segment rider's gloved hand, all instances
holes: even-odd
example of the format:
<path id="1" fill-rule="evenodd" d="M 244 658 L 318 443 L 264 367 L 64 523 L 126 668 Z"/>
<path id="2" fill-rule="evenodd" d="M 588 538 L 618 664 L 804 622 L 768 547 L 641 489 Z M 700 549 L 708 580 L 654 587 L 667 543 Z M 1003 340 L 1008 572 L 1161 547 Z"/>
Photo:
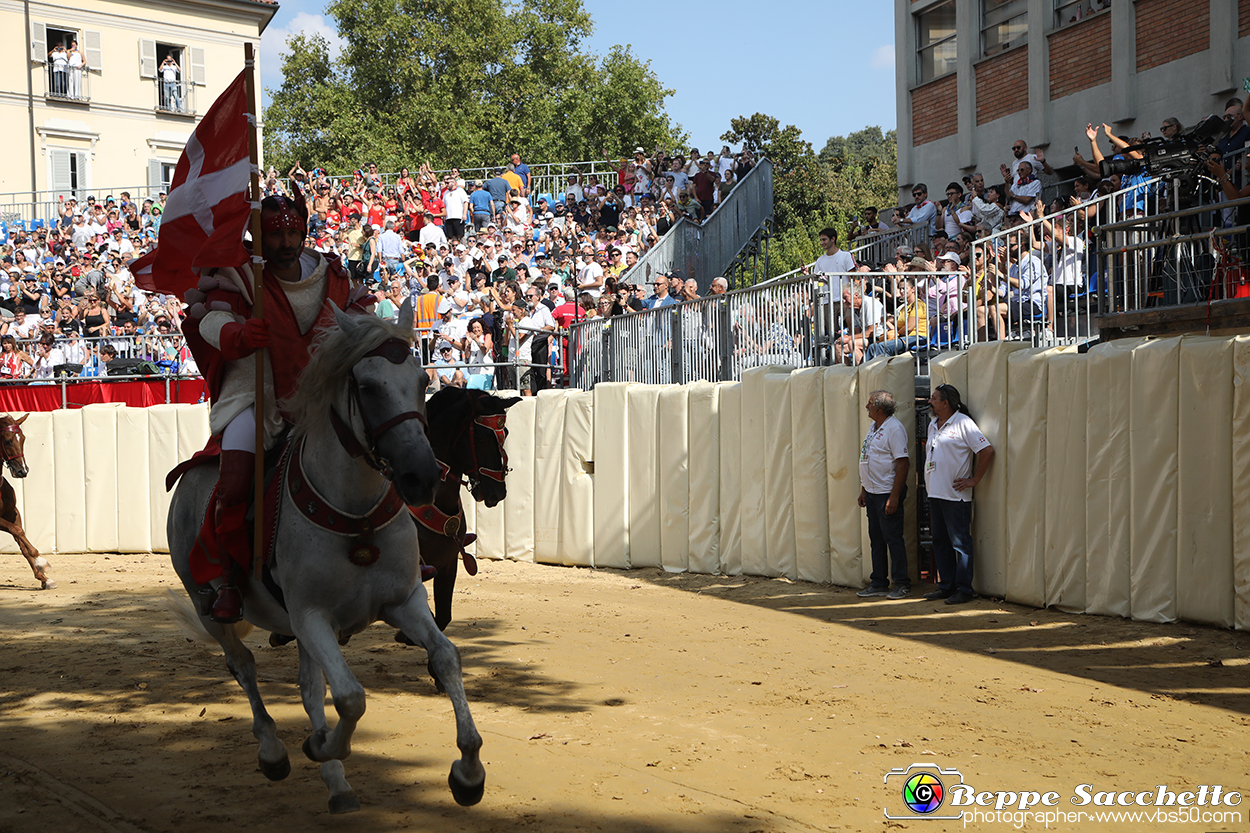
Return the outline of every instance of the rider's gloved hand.
<path id="1" fill-rule="evenodd" d="M 251 355 L 256 349 L 270 346 L 271 340 L 267 324 L 263 319 L 251 318 L 242 323 L 234 322 L 224 325 L 220 332 L 221 352 L 226 360 L 231 361 Z"/>

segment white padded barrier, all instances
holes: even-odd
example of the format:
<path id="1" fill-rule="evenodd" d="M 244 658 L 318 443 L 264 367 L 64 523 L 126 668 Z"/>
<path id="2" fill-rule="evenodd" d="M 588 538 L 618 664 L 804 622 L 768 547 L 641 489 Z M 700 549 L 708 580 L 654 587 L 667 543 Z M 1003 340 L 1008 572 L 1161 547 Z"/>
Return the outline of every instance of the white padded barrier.
<path id="1" fill-rule="evenodd" d="M 1000 341 L 972 345 L 968 352 L 968 390 L 959 389 L 964 401 L 968 405 L 974 420 L 995 450 L 995 460 L 975 490 L 973 516 L 974 564 L 974 589 L 982 595 L 1001 596 L 1006 592 L 1007 540 L 1007 517 L 1008 511 L 1006 487 L 1010 462 L 1006 452 L 1008 443 L 1007 408 L 1007 359 L 1013 353 L 1026 348 L 1024 344 Z"/>
<path id="2" fill-rule="evenodd" d="M 533 397 L 521 397 L 521 401 L 507 410 L 508 437 L 505 443 L 511 470 L 506 477 L 508 496 L 505 502 L 505 558 L 529 562 L 534 560 L 535 546 L 534 510 L 536 497 L 535 467 L 536 451 L 535 417 L 537 400 Z"/>
<path id="3" fill-rule="evenodd" d="M 824 369 L 824 416 L 826 459 L 826 487 L 830 544 L 830 579 L 833 584 L 857 588 L 862 582 L 862 565 L 860 509 L 857 504 L 860 487 L 858 475 L 858 458 L 861 445 L 859 411 L 858 374 L 855 368 L 838 365 Z"/>
<path id="4" fill-rule="evenodd" d="M 859 486 L 858 456 L 862 448 L 862 442 L 870 424 L 866 408 L 869 395 L 875 390 L 887 390 L 894 396 L 896 403 L 896 416 L 907 430 L 908 448 L 912 458 L 908 476 L 908 490 L 902 507 L 905 514 L 904 538 L 908 560 L 910 578 L 918 581 L 918 562 L 919 544 L 914 521 L 916 509 L 915 423 L 915 359 L 909 352 L 901 356 L 877 358 L 860 366 L 858 370 L 858 414 L 860 429 L 856 437 L 856 462 L 855 481 Z M 861 579 L 866 585 L 871 579 L 871 553 L 866 511 L 857 510 L 860 518 L 861 560 Z"/>
<path id="5" fill-rule="evenodd" d="M 31 412 L 21 427 L 25 436 L 24 452 L 29 471 L 27 477 L 19 479 L 10 476 L 6 467 L 4 475 L 13 487 L 24 530 L 33 546 L 42 553 L 58 552 L 56 534 L 57 524 L 55 443 L 52 412 Z M 19 552 L 15 539 L 2 534 L 0 541 L 4 546 L 4 552 Z"/>
<path id="6" fill-rule="evenodd" d="M 1124 413 L 1125 403 L 1131 403 L 1132 351 L 1146 339 L 1122 339 L 1094 346 L 1087 355 L 1087 448 L 1088 462 L 1086 554 L 1086 610 L 1093 613 L 1126 617 L 1130 616 L 1130 473 L 1129 422 Z"/>
<path id="7" fill-rule="evenodd" d="M 1130 564 L 1131 576 L 1130 607 L 1132 619 L 1166 623 L 1176 620 L 1177 532 L 1178 408 L 1177 385 L 1180 339 L 1170 338 L 1149 341 L 1134 350 L 1132 361 L 1132 397 L 1129 408 L 1131 476 L 1131 537 Z"/>
<path id="8" fill-rule="evenodd" d="M 1232 546 L 1235 628 L 1243 630 L 1250 629 L 1250 336 L 1239 336 L 1234 339 L 1233 374 L 1234 395 L 1232 417 L 1232 517 L 1233 537 Z"/>
<path id="9" fill-rule="evenodd" d="M 657 427 L 660 386 L 650 385 L 637 385 L 627 388 L 627 413 L 629 445 L 629 513 L 630 567 L 662 566 L 661 555 L 659 495 L 659 472 L 661 461 Z"/>
<path id="10" fill-rule="evenodd" d="M 114 488 L 118 497 L 117 534 L 117 549 L 122 552 L 146 552 L 152 550 L 151 529 L 151 477 L 147 475 L 151 468 L 148 439 L 149 422 L 146 408 L 121 407 L 116 412 L 116 459 Z"/>
<path id="11" fill-rule="evenodd" d="M 533 459 L 534 489 L 532 514 L 534 525 L 534 561 L 543 563 L 562 564 L 560 533 L 560 519 L 563 490 L 568 472 L 563 464 L 568 455 L 565 446 L 565 410 L 570 391 L 564 390 L 543 390 L 537 395 L 534 413 L 534 455 Z"/>
<path id="12" fill-rule="evenodd" d="M 742 572 L 749 575 L 777 575 L 770 571 L 767 561 L 766 522 L 766 433 L 774 428 L 771 418 L 771 404 L 766 400 L 765 377 L 777 374 L 788 375 L 793 368 L 786 366 L 765 366 L 742 371 L 743 393 L 741 403 L 741 544 Z"/>
<path id="13" fill-rule="evenodd" d="M 85 514 L 87 529 L 87 550 L 94 552 L 112 552 L 118 550 L 118 495 L 117 413 L 124 406 L 117 404 L 91 404 L 81 409 L 84 446 L 84 468 Z"/>
<path id="14" fill-rule="evenodd" d="M 761 433 L 756 435 L 759 444 L 764 450 L 764 534 L 765 576 L 797 578 L 796 561 L 792 431 L 792 412 L 790 392 L 790 374 L 768 374 L 763 380 L 766 415 Z"/>
<path id="15" fill-rule="evenodd" d="M 743 388 L 740 382 L 719 383 L 718 409 L 720 418 L 720 511 L 719 544 L 720 570 L 727 575 L 742 575 L 741 538 L 741 500 L 742 458 L 741 453 L 742 437 L 741 411 Z"/>
<path id="16" fill-rule="evenodd" d="M 1048 361 L 1048 405 L 1046 429 L 1046 499 L 1044 567 L 1045 603 L 1067 611 L 1080 612 L 1086 608 L 1086 538 L 1087 462 L 1086 440 L 1087 430 L 1087 385 L 1088 367 L 1085 357 L 1074 348 L 1066 348 L 1051 355 Z"/>
<path id="17" fill-rule="evenodd" d="M 657 415 L 659 458 L 658 477 L 660 488 L 658 494 L 661 564 L 667 572 L 678 573 L 687 571 L 689 546 L 689 452 L 688 389 L 686 385 L 671 385 L 660 389 L 657 404 Z"/>
<path id="18" fill-rule="evenodd" d="M 1047 482 L 1048 367 L 1051 359 L 1059 350 L 1042 348 L 1018 351 L 1008 357 L 1007 414 L 1008 434 L 1005 452 L 1010 464 L 1007 468 L 1006 498 L 1009 508 L 1007 516 L 1007 546 L 1006 599 L 1040 608 L 1045 605 L 1045 546 Z M 1070 407 L 1065 398 L 1062 407 Z"/>
<path id="19" fill-rule="evenodd" d="M 824 372 L 822 368 L 803 368 L 791 374 L 790 379 L 793 486 L 793 507 L 797 576 L 799 580 L 821 583 L 830 582 L 829 506 L 828 502 L 824 410 Z"/>
<path id="20" fill-rule="evenodd" d="M 466 508 L 466 521 L 468 528 L 479 537 L 468 549 L 478 558 L 501 560 L 507 557 L 506 536 L 507 508 L 520 477 L 514 478 L 514 472 L 509 472 L 504 479 L 508 497 L 493 508 L 477 502 L 465 487 L 461 491 L 461 502 Z M 521 405 L 517 404 L 508 410 L 505 422 L 510 440 L 505 445 L 510 454 L 516 446 L 510 439 L 516 430 L 516 424 L 510 415 Z M 519 394 L 512 392 L 495 392 L 496 396 L 509 399 L 520 399 Z M 517 467 L 517 461 L 510 459 L 508 464 L 513 468 Z M 468 506 L 473 505 L 471 522 Z M 523 467 L 530 467 L 527 461 Z"/>
<path id="21" fill-rule="evenodd" d="M 1181 619 L 1227 627 L 1234 625 L 1233 534 L 1233 340 L 1225 338 L 1186 337 L 1181 340 L 1178 379 L 1178 437 L 1176 614 Z"/>
<path id="22" fill-rule="evenodd" d="M 952 351 L 943 353 L 931 359 L 930 364 L 930 379 L 931 389 L 943 384 L 952 384 L 967 400 L 968 384 L 968 353 L 962 351 L 956 352 Z"/>
<path id="23" fill-rule="evenodd" d="M 172 491 L 166 491 L 166 475 L 184 459 L 179 457 L 178 440 L 178 405 L 158 405 L 146 408 L 148 425 L 148 457 L 149 461 L 148 480 L 150 535 L 153 551 L 168 552 L 166 525 L 169 505 L 172 498 Z"/>
<path id="24" fill-rule="evenodd" d="M 171 404 L 157 407 L 173 408 L 177 416 L 178 446 L 178 461 L 186 460 L 204 448 L 211 435 L 209 424 L 210 406 L 206 403 L 202 404 L 185 405 Z"/>
<path id="25" fill-rule="evenodd" d="M 594 487 L 593 491 L 594 563 L 596 567 L 628 568 L 630 555 L 629 526 L 629 466 L 630 452 L 627 427 L 627 383 L 599 383 L 592 391 L 594 399 Z"/>
<path id="26" fill-rule="evenodd" d="M 594 566 L 594 490 L 595 482 L 593 470 L 594 429 L 593 392 L 572 391 L 567 396 L 564 421 L 564 452 L 561 462 L 562 473 L 560 519 L 560 557 L 563 564 L 569 566 Z"/>
<path id="27" fill-rule="evenodd" d="M 719 544 L 720 532 L 720 443 L 719 386 L 705 382 L 695 382 L 688 386 L 689 510 L 689 550 L 687 567 L 692 572 L 706 574 L 718 573 L 720 568 Z"/>
<path id="28" fill-rule="evenodd" d="M 84 455 L 85 449 L 81 415 L 78 411 L 60 410 L 52 413 L 52 424 L 55 443 L 54 453 L 57 475 L 55 485 L 55 502 L 48 508 L 56 515 L 56 537 L 58 550 L 64 552 L 87 552 L 87 522 L 85 506 L 86 500 Z"/>

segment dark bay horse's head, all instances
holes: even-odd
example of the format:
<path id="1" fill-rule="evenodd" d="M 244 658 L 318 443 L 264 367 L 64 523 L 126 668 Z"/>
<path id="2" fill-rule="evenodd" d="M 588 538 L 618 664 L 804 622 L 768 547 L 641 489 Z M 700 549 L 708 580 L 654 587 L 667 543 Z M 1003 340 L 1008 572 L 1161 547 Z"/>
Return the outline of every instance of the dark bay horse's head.
<path id="1" fill-rule="evenodd" d="M 507 454 L 504 445 L 506 434 L 506 409 L 519 402 L 520 398 L 501 398 L 482 391 L 447 387 L 435 394 L 428 402 L 431 442 L 435 455 L 449 470 L 448 477 L 467 478 L 471 495 L 488 507 L 494 507 L 506 497 Z"/>

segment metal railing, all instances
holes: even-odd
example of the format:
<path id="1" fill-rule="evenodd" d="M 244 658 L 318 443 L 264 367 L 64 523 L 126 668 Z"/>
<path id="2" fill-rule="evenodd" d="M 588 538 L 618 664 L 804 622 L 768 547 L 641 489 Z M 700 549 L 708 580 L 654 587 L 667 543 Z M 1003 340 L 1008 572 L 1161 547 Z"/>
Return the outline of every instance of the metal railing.
<path id="1" fill-rule="evenodd" d="M 155 102 L 155 110 L 160 113 L 168 113 L 191 116 L 196 115 L 195 102 L 195 86 L 187 81 L 184 77 L 172 82 L 162 80 L 159 70 L 154 80 Z"/>
<path id="2" fill-rule="evenodd" d="M 928 224 L 921 224 L 894 228 L 884 231 L 864 234 L 856 238 L 856 245 L 848 250 L 856 262 L 876 266 L 895 261 L 898 246 L 908 246 L 914 249 L 920 245 L 930 245 L 930 228 Z M 809 264 L 809 269 L 815 264 Z"/>
<path id="3" fill-rule="evenodd" d="M 735 186 L 701 225 L 683 216 L 641 257 L 636 265 L 621 276 L 621 282 L 650 284 L 652 276 L 679 269 L 698 282 L 701 291 L 707 291 L 713 279 L 722 275 L 742 250 L 771 218 L 773 209 L 773 168 L 770 160 L 761 159 Z"/>
<path id="4" fill-rule="evenodd" d="M 81 66 L 58 65 L 51 61 L 44 63 L 45 97 L 50 99 L 85 103 L 90 101 L 90 73 Z"/>
<path id="5" fill-rule="evenodd" d="M 19 377 L 12 376 L 7 369 L 0 368 L 0 380 L 13 384 L 18 384 L 67 376 L 71 378 L 150 378 L 164 376 L 186 378 L 198 377 L 200 373 L 181 333 L 173 332 L 167 334 L 125 335 L 94 337 L 58 336 L 49 355 L 39 343 L 40 334 L 32 333 L 29 337 L 16 339 L 16 349 L 23 352 L 35 362 L 35 367 L 19 361 Z M 109 352 L 100 350 L 106 345 L 112 348 L 112 364 L 105 363 Z M 0 352 L 0 366 L 5 355 Z"/>

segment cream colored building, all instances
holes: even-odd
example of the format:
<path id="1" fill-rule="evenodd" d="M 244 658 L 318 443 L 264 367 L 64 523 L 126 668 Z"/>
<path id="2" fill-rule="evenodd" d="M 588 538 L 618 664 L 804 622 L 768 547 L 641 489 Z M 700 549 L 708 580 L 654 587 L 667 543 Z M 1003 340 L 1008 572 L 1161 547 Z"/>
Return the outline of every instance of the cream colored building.
<path id="1" fill-rule="evenodd" d="M 42 214 L 62 196 L 107 190 L 131 190 L 132 196 L 154 194 L 168 185 L 183 146 L 206 109 L 243 68 L 245 42 L 258 48 L 261 34 L 279 8 L 276 3 L 247 0 L 63 0 L 57 2 L 0 0 L 0 152 L 7 163 L 0 167 L 0 212 L 24 203 L 40 203 L 33 213 Z M 79 58 L 58 50 L 77 42 Z"/>

